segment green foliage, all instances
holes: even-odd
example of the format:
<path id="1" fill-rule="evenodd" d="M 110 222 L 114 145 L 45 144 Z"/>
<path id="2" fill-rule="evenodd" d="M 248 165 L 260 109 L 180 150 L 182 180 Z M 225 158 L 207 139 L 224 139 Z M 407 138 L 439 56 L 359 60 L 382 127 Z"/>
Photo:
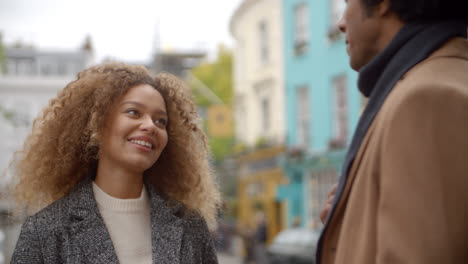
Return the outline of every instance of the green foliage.
<path id="1" fill-rule="evenodd" d="M 236 143 L 233 147 L 233 153 L 236 154 L 240 154 L 248 150 L 247 146 L 243 143 L 238 143 L 240 142 Z"/>
<path id="2" fill-rule="evenodd" d="M 231 51 L 222 45 L 220 45 L 215 60 L 210 62 L 205 62 L 192 69 L 191 74 L 198 80 L 193 80 L 189 82 L 197 105 L 198 107 L 207 109 L 211 105 L 221 102 L 212 99 L 219 98 L 225 105 L 232 106 L 233 89 L 232 84 L 232 55 Z M 234 143 L 234 138 L 215 138 L 209 135 L 209 143 L 214 157 L 216 161 L 219 161 L 231 154 Z"/>
<path id="3" fill-rule="evenodd" d="M 4 47 L 3 42 L 3 40 L 1 32 L 0 33 L 0 73 L 6 73 L 7 68 L 6 67 L 6 56 Z"/>
<path id="4" fill-rule="evenodd" d="M 26 120 L 20 118 L 17 113 L 14 112 L 10 110 L 8 110 L 4 108 L 0 105 L 0 115 L 4 117 L 4 119 L 16 127 L 27 122 Z"/>
<path id="5" fill-rule="evenodd" d="M 192 69 L 192 74 L 226 104 L 231 106 L 233 93 L 232 84 L 232 52 L 220 44 L 216 60 L 212 62 L 205 62 Z M 197 84 L 191 83 L 193 92 L 197 105 L 204 107 L 210 106 L 213 102 L 203 94 L 197 86 Z"/>
<path id="6" fill-rule="evenodd" d="M 270 141 L 263 137 L 258 137 L 256 141 L 254 147 L 255 149 L 259 149 L 268 147 L 272 145 Z"/>
<path id="7" fill-rule="evenodd" d="M 214 138 L 210 137 L 209 140 L 209 144 L 213 155 L 216 161 L 222 160 L 223 159 L 231 153 L 233 148 L 234 140 L 233 138 Z"/>

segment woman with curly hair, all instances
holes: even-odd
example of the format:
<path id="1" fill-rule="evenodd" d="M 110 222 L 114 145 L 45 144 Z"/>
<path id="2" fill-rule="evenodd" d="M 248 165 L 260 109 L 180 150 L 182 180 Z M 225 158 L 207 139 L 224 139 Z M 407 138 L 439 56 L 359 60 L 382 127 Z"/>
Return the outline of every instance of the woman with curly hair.
<path id="1" fill-rule="evenodd" d="M 29 212 L 37 212 L 26 218 L 11 263 L 218 263 L 209 231 L 216 226 L 216 214 L 220 200 L 220 195 L 209 165 L 209 152 L 205 136 L 198 124 L 198 118 L 195 106 L 188 96 L 182 83 L 169 74 L 161 74 L 153 79 L 144 67 L 115 63 L 93 66 L 80 72 L 77 79 L 66 86 L 34 122 L 32 130 L 15 162 L 16 173 L 18 177 L 15 188 L 15 196 L 19 204 L 25 206 Z"/>

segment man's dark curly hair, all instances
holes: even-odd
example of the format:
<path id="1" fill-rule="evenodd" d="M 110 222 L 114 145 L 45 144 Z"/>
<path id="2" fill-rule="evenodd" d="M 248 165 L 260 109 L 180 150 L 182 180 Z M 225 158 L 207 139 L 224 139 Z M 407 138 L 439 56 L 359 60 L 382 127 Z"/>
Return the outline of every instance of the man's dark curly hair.
<path id="1" fill-rule="evenodd" d="M 451 19 L 462 20 L 468 24 L 468 0 L 390 0 L 390 10 L 398 15 L 402 21 L 406 23 L 421 22 L 431 22 Z M 361 0 L 367 10 L 367 14 L 372 14 L 373 8 L 383 1 L 381 0 Z"/>

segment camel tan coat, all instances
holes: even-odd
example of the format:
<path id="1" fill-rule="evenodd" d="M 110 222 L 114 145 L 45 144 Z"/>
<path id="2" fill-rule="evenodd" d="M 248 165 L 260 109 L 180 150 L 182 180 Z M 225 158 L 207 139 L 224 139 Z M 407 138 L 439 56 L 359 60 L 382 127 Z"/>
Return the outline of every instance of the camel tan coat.
<path id="1" fill-rule="evenodd" d="M 323 241 L 322 264 L 392 264 L 397 263 L 420 264 L 455 264 L 468 263 L 468 40 L 460 38 L 454 38 L 445 44 L 428 58 L 406 73 L 390 93 L 367 133 L 352 166 L 342 195 L 336 206 L 336 210 L 330 221 Z"/>

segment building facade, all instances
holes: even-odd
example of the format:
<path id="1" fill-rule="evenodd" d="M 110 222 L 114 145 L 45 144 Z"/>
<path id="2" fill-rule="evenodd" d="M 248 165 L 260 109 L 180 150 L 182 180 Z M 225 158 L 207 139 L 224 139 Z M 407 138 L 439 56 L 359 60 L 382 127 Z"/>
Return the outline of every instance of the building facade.
<path id="1" fill-rule="evenodd" d="M 266 216 L 267 228 L 267 238 L 269 242 L 284 226 L 284 212 L 285 204 L 276 200 L 278 185 L 286 183 L 280 161 L 284 152 L 284 146 L 286 129 L 285 125 L 284 68 L 283 52 L 282 9 L 280 0 L 243 0 L 233 15 L 230 22 L 230 29 L 235 41 L 233 53 L 234 61 L 234 97 L 235 137 L 237 143 L 246 146 L 246 151 L 238 156 L 238 221 L 247 228 L 255 228 L 254 220 L 256 215 L 262 214 Z"/>
<path id="2" fill-rule="evenodd" d="M 343 35 L 338 31 L 337 23 L 344 9 L 345 1 L 339 0 L 282 0 L 283 9 L 285 80 L 286 115 L 287 132 L 286 143 L 289 149 L 283 166 L 291 184 L 280 187 L 278 199 L 290 200 L 288 210 L 288 224 L 291 225 L 299 219 L 300 225 L 315 228 L 320 228 L 318 215 L 327 195 L 328 190 L 337 180 L 346 149 L 359 118 L 361 106 L 361 97 L 356 87 L 357 75 L 350 67 Z"/>
<path id="3" fill-rule="evenodd" d="M 58 76 L 72 76 L 77 74 L 81 70 L 89 66 L 93 61 L 93 55 L 92 48 L 86 46 L 86 43 L 83 49 L 72 51 L 44 51 L 29 47 L 9 47 L 5 49 L 6 71 L 5 76 L 11 77 L 15 76 L 19 77 L 23 76 L 28 78 L 31 77 L 50 77 L 54 78 Z"/>
<path id="4" fill-rule="evenodd" d="M 253 146 L 260 141 L 266 141 L 276 144 L 283 144 L 286 132 L 284 111 L 285 103 L 284 99 L 283 38 L 282 8 L 280 0 L 244 0 L 233 15 L 230 22 L 230 30 L 235 40 L 234 49 L 234 100 L 235 122 L 236 126 L 235 133 L 238 141 L 249 146 Z"/>

